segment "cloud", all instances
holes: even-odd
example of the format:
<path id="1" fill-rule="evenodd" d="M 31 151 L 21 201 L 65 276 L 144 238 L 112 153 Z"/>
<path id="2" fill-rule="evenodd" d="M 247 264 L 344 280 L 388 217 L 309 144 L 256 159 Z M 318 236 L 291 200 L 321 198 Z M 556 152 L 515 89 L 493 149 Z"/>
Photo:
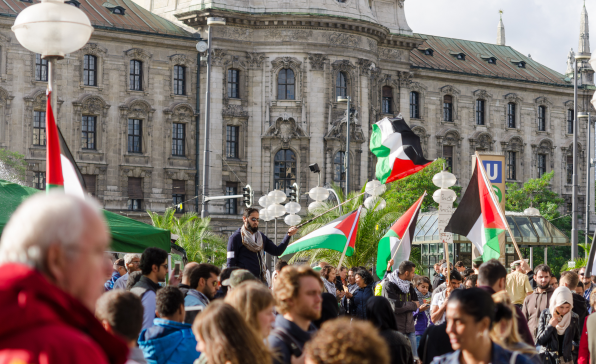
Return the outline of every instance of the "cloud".
<path id="1" fill-rule="evenodd" d="M 523 54 L 531 54 L 533 59 L 554 70 L 564 73 L 566 69 L 567 54 L 572 47 L 576 52 L 579 40 L 580 18 L 583 0 L 405 0 L 406 20 L 415 33 L 425 34 L 492 43 L 496 43 L 498 21 L 500 8 L 504 11 L 503 17 L 506 33 L 506 44 L 512 47 Z M 586 3 L 588 14 L 596 18 L 596 1 Z"/>

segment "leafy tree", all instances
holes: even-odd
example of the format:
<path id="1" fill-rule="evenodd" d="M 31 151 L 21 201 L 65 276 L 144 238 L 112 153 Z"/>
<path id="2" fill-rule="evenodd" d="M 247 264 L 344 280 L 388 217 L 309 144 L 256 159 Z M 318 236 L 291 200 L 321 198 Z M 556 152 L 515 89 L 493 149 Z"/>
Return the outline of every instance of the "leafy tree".
<path id="1" fill-rule="evenodd" d="M 24 159 L 24 155 L 4 149 L 0 148 L 0 179 L 19 184 L 23 185 L 25 182 L 27 162 Z"/>

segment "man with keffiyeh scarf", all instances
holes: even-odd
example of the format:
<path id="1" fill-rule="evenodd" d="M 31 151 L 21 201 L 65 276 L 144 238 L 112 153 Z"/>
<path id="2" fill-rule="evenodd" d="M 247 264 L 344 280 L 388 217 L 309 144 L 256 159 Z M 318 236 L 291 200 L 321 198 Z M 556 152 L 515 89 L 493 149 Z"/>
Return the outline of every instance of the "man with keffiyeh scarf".
<path id="1" fill-rule="evenodd" d="M 290 227 L 281 244 L 277 245 L 262 233 L 258 231 L 259 221 L 259 210 L 252 208 L 248 208 L 244 210 L 243 219 L 243 226 L 236 231 L 229 239 L 227 247 L 227 267 L 237 267 L 249 270 L 256 277 L 266 283 L 265 252 L 275 256 L 280 256 L 285 250 L 290 241 L 290 237 L 297 233 L 296 227 Z"/>

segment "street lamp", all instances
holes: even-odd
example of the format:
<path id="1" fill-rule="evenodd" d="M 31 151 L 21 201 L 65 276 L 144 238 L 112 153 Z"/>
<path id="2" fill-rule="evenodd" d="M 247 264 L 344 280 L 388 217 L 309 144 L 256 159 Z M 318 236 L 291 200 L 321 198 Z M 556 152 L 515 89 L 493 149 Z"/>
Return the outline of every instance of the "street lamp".
<path id="1" fill-rule="evenodd" d="M 350 152 L 350 113 L 351 115 L 350 108 L 351 98 L 348 96 L 337 96 L 337 103 L 347 103 L 347 112 L 346 135 L 346 145 L 345 158 L 344 165 L 345 163 L 346 178 L 345 195 L 347 199 L 349 192 L 349 174 L 350 169 L 349 168 L 350 164 L 349 160 Z"/>
<path id="2" fill-rule="evenodd" d="M 55 91 L 53 75 L 56 61 L 64 58 L 66 54 L 74 52 L 80 49 L 88 42 L 93 31 L 90 21 L 86 14 L 76 7 L 66 4 L 61 0 L 43 0 L 39 3 L 25 8 L 17 17 L 14 24 L 11 28 L 20 44 L 30 51 L 40 54 L 42 58 L 48 60 L 48 83 L 50 90 Z M 55 92 L 51 100 L 54 113 L 56 113 L 57 96 Z"/>
<path id="3" fill-rule="evenodd" d="M 212 58 L 211 54 L 212 50 L 212 34 L 211 27 L 219 25 L 224 26 L 226 25 L 226 19 L 217 17 L 207 17 L 208 33 L 207 65 L 206 86 L 206 101 L 205 118 L 204 143 L 202 183 L 202 188 L 203 202 L 201 212 L 201 218 L 204 218 L 206 214 L 206 207 L 207 199 L 206 201 L 207 192 L 206 188 L 207 180 L 208 154 L 208 139 L 210 124 L 210 91 L 211 69 L 211 64 Z"/>
<path id="4" fill-rule="evenodd" d="M 577 119 L 587 119 L 588 123 L 587 142 L 587 148 L 586 148 L 588 152 L 586 158 L 586 199 L 585 222 L 585 245 L 589 244 L 589 225 L 590 215 L 589 210 L 590 202 L 590 171 L 591 163 L 590 159 L 591 155 L 591 124 L 590 113 L 581 112 L 577 114 Z"/>

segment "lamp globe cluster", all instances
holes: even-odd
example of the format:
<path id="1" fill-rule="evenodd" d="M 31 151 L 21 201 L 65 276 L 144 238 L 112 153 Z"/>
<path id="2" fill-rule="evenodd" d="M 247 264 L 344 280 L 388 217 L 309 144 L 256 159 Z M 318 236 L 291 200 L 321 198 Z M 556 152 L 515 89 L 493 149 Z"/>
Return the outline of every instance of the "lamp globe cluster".
<path id="1" fill-rule="evenodd" d="M 386 185 L 377 180 L 373 180 L 366 183 L 365 192 L 371 196 L 366 198 L 364 202 L 364 206 L 369 210 L 373 208 L 377 211 L 384 209 L 386 206 L 386 202 L 381 196 L 386 190 Z"/>
<path id="2" fill-rule="evenodd" d="M 326 200 L 329 196 L 329 192 L 326 188 L 322 187 L 315 187 L 310 190 L 309 193 L 310 198 L 314 200 L 314 202 L 310 203 L 308 207 L 309 212 L 314 213 L 314 211 L 322 207 L 322 201 Z"/>

